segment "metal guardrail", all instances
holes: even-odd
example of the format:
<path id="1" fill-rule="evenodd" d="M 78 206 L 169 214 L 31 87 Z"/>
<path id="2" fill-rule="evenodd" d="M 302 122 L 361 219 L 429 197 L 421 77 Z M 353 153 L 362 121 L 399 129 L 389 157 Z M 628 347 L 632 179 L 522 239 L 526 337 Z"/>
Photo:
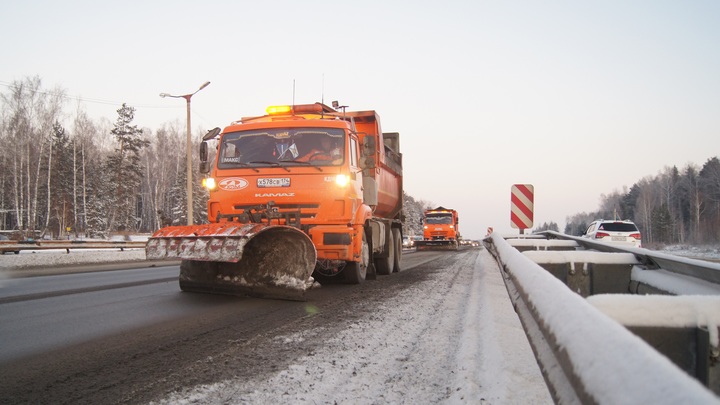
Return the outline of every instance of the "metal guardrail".
<path id="1" fill-rule="evenodd" d="M 669 361 L 622 326 L 591 305 L 587 301 L 511 245 L 500 235 L 492 234 L 483 241 L 487 249 L 495 258 L 503 272 L 505 283 L 555 402 L 563 404 L 602 404 L 635 403 L 672 404 L 679 403 L 720 403 L 719 399 L 709 390 Z"/>
<path id="2" fill-rule="evenodd" d="M 620 245 L 615 245 L 586 238 L 567 235 L 553 231 L 547 231 L 540 233 L 547 235 L 552 238 L 566 240 L 573 240 L 587 249 L 592 249 L 604 252 L 624 252 L 634 254 L 638 260 L 642 263 L 649 269 L 662 269 L 674 273 L 688 276 L 716 284 L 720 284 L 720 264 L 694 259 L 665 254 L 641 248 L 624 247 Z"/>
<path id="3" fill-rule="evenodd" d="M 0 253 L 4 253 L 9 252 L 18 253 L 23 250 L 45 250 L 60 249 L 65 250 L 69 254 L 71 250 L 78 249 L 119 249 L 121 250 L 135 248 L 145 248 L 146 241 L 96 241 L 74 240 L 33 240 L 31 241 L 0 241 Z"/>

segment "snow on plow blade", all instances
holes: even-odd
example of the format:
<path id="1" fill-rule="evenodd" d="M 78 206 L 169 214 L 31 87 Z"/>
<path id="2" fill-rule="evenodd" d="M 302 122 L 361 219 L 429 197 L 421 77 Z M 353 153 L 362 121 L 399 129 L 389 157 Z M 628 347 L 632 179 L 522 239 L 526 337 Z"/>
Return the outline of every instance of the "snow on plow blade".
<path id="1" fill-rule="evenodd" d="M 315 283 L 311 276 L 316 262 L 316 250 L 309 237 L 297 228 L 281 225 L 222 223 L 212 224 L 167 227 L 159 230 L 149 239 L 146 248 L 147 260 L 182 259 L 179 283 L 183 291 L 201 292 L 296 300 L 303 300 L 305 291 Z"/>

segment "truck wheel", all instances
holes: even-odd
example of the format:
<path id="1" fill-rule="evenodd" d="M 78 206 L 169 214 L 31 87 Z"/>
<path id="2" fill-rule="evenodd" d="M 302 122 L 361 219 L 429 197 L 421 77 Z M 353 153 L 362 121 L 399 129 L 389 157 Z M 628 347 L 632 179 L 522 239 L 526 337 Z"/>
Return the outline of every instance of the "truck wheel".
<path id="1" fill-rule="evenodd" d="M 394 235 L 392 231 L 388 234 L 389 240 L 387 241 L 387 245 L 388 249 L 386 257 L 379 258 L 375 260 L 375 263 L 377 274 L 384 275 L 388 275 L 392 273 L 393 269 L 395 253 L 395 248 Z"/>
<path id="2" fill-rule="evenodd" d="M 395 251 L 393 267 L 393 272 L 399 272 L 403 269 L 401 268 L 402 254 L 402 240 L 401 233 L 399 228 L 393 228 L 392 233 L 394 238 L 395 246 Z"/>
<path id="3" fill-rule="evenodd" d="M 365 232 L 362 232 L 362 245 L 361 258 L 360 262 L 347 261 L 343 272 L 346 282 L 350 284 L 359 284 L 365 281 L 370 260 L 370 251 Z"/>

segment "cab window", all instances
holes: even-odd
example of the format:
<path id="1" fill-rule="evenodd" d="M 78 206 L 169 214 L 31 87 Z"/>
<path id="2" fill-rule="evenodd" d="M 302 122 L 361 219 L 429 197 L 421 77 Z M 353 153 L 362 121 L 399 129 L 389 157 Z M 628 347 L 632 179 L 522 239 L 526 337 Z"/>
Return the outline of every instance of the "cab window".
<path id="1" fill-rule="evenodd" d="M 357 147 L 357 141 L 355 138 L 351 138 L 350 141 L 350 166 L 352 167 L 356 167 L 358 166 Z"/>

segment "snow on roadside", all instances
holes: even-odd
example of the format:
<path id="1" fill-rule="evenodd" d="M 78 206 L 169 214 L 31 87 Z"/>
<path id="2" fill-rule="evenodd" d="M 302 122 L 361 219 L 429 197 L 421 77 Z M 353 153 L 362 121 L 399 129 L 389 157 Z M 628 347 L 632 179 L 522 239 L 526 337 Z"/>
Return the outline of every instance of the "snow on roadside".
<path id="1" fill-rule="evenodd" d="M 141 248 L 125 248 L 121 250 L 117 248 L 107 249 L 96 249 L 72 248 L 69 252 L 64 249 L 55 249 L 21 250 L 19 254 L 8 253 L 0 254 L 0 271 L 45 267 L 78 265 L 83 264 L 104 264 L 109 263 L 142 261 L 146 260 L 145 250 Z M 135 234 L 131 235 L 115 235 L 108 240 L 112 241 L 123 241 L 146 242 L 150 235 L 146 234 Z M 90 243 L 96 239 L 81 239 Z"/>
<path id="2" fill-rule="evenodd" d="M 49 250 L 24 250 L 17 254 L 7 253 L 0 256 L 0 271 L 7 270 L 24 269 L 42 267 L 67 266 L 71 265 L 122 262 L 142 261 L 146 260 L 145 249 L 126 249 L 122 250 L 116 249 L 71 249 L 69 254 L 63 249 L 51 249 Z"/>
<path id="3" fill-rule="evenodd" d="M 663 253 L 676 255 L 686 257 L 705 259 L 711 259 L 716 260 L 720 259 L 720 245 L 716 246 L 710 245 L 699 246 L 677 245 L 669 245 L 657 250 Z"/>
<path id="4" fill-rule="evenodd" d="M 168 396 L 159 404 L 262 404 L 273 403 L 316 404 L 351 403 L 364 404 L 397 403 L 442 403 L 453 404 L 476 403 L 553 403 L 518 319 L 512 308 L 497 265 L 488 252 L 482 249 L 477 255 L 467 252 L 453 270 L 436 272 L 429 280 L 399 292 L 392 301 L 382 304 L 372 316 L 352 323 L 341 333 L 324 341 L 323 347 L 270 377 L 239 381 L 230 380 L 192 388 Z M 286 336 L 290 341 L 304 336 Z"/>

